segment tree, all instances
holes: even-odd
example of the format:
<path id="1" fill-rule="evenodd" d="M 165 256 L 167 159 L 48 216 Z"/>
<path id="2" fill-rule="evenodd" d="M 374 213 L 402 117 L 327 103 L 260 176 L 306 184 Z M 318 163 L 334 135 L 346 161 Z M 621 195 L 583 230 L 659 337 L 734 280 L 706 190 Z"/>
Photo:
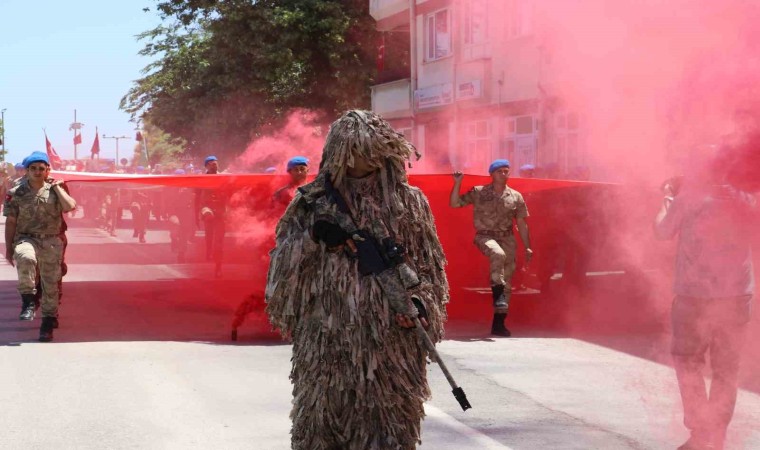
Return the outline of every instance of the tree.
<path id="1" fill-rule="evenodd" d="M 243 151 L 247 143 L 270 127 L 276 127 L 292 108 L 302 108 L 317 112 L 324 119 L 330 119 L 344 109 L 369 106 L 369 88 L 374 77 L 377 36 L 367 0 L 169 0 L 158 3 L 158 10 L 165 24 L 141 34 L 138 38 L 149 41 L 140 54 L 158 58 L 144 69 L 144 74 L 122 100 L 121 107 L 135 116 L 141 116 L 172 135 L 186 140 L 190 152 L 196 155 L 208 153 L 231 156 Z"/>
<path id="2" fill-rule="evenodd" d="M 183 139 L 175 138 L 165 132 L 148 121 L 144 123 L 141 132 L 143 138 L 147 145 L 148 153 L 145 155 L 143 143 L 138 141 L 134 147 L 134 152 L 132 163 L 134 166 L 141 165 L 149 165 L 153 166 L 160 164 L 165 167 L 170 167 L 181 168 L 182 164 L 180 160 L 186 148 L 186 143 Z"/>

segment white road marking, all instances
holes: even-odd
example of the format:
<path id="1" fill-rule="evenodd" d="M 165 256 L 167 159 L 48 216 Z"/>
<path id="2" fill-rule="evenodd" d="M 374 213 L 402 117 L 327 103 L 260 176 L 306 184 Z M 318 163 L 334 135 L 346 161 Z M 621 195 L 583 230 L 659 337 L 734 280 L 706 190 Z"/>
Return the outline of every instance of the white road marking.
<path id="1" fill-rule="evenodd" d="M 478 446 L 472 447 L 481 450 L 512 450 L 511 447 L 504 445 L 475 429 L 468 426 L 457 420 L 453 417 L 439 409 L 429 404 L 425 404 L 424 407 L 427 416 L 441 422 L 451 430 L 462 435 Z M 424 449 L 425 437 L 423 434 L 423 447 Z"/>

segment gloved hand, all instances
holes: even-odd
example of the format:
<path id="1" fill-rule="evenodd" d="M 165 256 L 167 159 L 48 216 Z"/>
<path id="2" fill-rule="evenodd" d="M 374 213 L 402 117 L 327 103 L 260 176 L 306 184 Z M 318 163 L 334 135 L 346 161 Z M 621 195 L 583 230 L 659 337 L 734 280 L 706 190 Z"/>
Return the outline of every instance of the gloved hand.
<path id="1" fill-rule="evenodd" d="M 349 234 L 338 225 L 336 223 L 325 220 L 317 220 L 314 224 L 312 230 L 312 235 L 315 241 L 323 241 L 328 248 L 334 248 L 344 244 L 350 238 Z"/>

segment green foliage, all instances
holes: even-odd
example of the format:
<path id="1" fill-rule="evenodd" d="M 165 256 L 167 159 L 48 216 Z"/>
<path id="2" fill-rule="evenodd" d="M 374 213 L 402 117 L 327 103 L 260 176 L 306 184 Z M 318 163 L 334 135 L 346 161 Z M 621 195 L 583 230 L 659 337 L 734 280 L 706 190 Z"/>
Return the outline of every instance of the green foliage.
<path id="1" fill-rule="evenodd" d="M 373 20 L 368 13 L 367 0 L 167 0 L 156 4 L 165 24 L 138 36 L 147 42 L 141 54 L 156 59 L 144 69 L 144 74 L 122 100 L 121 107 L 135 116 L 141 116 L 172 135 L 184 138 L 191 153 L 198 155 L 209 153 L 231 156 L 241 153 L 247 144 L 263 130 L 276 125 L 292 108 L 305 108 L 329 118 L 348 108 L 369 107 L 369 90 L 374 73 L 377 37 Z"/>
<path id="2" fill-rule="evenodd" d="M 181 163 L 180 159 L 183 155 L 186 147 L 186 142 L 182 139 L 175 138 L 149 122 L 144 122 L 142 129 L 143 138 L 146 142 L 148 151 L 146 156 L 141 141 L 135 144 L 132 165 L 154 166 L 160 164 L 165 167 L 181 168 L 183 164 Z"/>

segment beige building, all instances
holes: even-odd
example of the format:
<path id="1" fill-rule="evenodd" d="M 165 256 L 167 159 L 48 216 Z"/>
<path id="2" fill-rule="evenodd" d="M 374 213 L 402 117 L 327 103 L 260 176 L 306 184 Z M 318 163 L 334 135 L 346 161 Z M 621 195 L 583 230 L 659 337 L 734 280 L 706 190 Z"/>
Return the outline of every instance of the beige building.
<path id="1" fill-rule="evenodd" d="M 544 176 L 578 178 L 580 168 L 588 164 L 583 149 L 578 115 L 564 109 L 551 95 L 552 76 L 549 59 L 543 50 L 536 18 L 536 0 L 370 0 L 370 11 L 384 37 L 384 51 L 377 85 L 372 87 L 372 108 L 409 136 L 425 156 L 418 164 L 417 170 L 446 172 L 459 169 L 468 173 L 484 173 L 491 159 L 508 158 L 515 169 L 527 164 L 536 165 Z"/>

